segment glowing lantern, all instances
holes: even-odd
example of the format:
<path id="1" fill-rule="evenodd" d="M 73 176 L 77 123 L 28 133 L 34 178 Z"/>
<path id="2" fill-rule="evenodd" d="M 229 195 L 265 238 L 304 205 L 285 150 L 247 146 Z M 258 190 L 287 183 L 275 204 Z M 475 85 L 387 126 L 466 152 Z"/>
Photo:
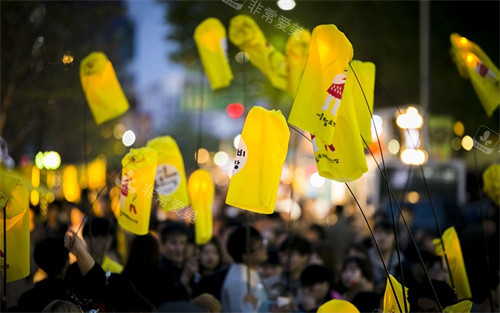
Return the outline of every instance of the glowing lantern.
<path id="1" fill-rule="evenodd" d="M 317 313 L 342 312 L 347 313 L 359 313 L 359 311 L 353 304 L 349 302 L 344 300 L 335 299 L 327 302 L 323 304 L 318 308 Z"/>
<path id="2" fill-rule="evenodd" d="M 500 205 L 500 164 L 492 164 L 483 172 L 482 176 L 484 185 L 483 190 L 486 194 L 497 206 Z"/>
<path id="3" fill-rule="evenodd" d="M 227 40 L 225 28 L 219 20 L 215 18 L 208 18 L 198 25 L 195 30 L 194 39 L 206 74 L 210 82 L 211 88 L 215 90 L 229 86 L 233 77 L 227 56 Z"/>
<path id="4" fill-rule="evenodd" d="M 227 114 L 232 118 L 238 118 L 243 114 L 244 110 L 244 108 L 242 104 L 236 103 L 235 103 L 228 105 L 226 108 Z"/>
<path id="5" fill-rule="evenodd" d="M 213 232 L 213 219 L 211 209 L 214 197 L 214 192 L 215 188 L 210 174 L 207 170 L 199 169 L 194 172 L 191 175 L 188 182 L 188 191 L 192 206 L 192 208 L 195 213 L 195 242 L 200 245 L 207 243 L 212 238 Z"/>
<path id="6" fill-rule="evenodd" d="M 183 159 L 176 142 L 171 136 L 164 136 L 153 139 L 147 142 L 147 147 L 155 150 L 158 154 L 158 162 L 155 175 L 156 191 L 159 203 L 162 209 L 168 211 L 175 211 L 187 207 L 189 203 L 188 193 L 186 185 L 186 179 Z"/>
<path id="7" fill-rule="evenodd" d="M 113 66 L 104 53 L 100 52 L 93 52 L 83 59 L 80 65 L 80 76 L 81 84 L 95 121 L 98 125 L 121 115 L 128 110 L 129 104 L 116 76 Z"/>
<path id="8" fill-rule="evenodd" d="M 242 50 L 247 53 L 250 58 L 250 62 L 262 72 L 271 82 L 274 87 L 282 90 L 286 90 L 287 82 L 285 62 L 283 54 L 267 41 L 261 30 L 255 21 L 249 16 L 243 14 L 239 14 L 230 20 L 229 33 L 229 38 L 232 43 Z"/>
<path id="9" fill-rule="evenodd" d="M 328 144 L 332 143 L 337 119 L 338 110 L 341 104 L 348 67 L 348 63 L 353 59 L 353 48 L 346 36 L 333 24 L 316 26 L 312 33 L 308 59 L 288 119 L 289 123 L 309 132 Z"/>
<path id="10" fill-rule="evenodd" d="M 151 209 L 152 196 L 158 155 L 156 151 L 152 149 L 144 147 L 139 149 L 131 149 L 129 153 L 123 158 L 122 163 L 123 168 L 121 184 L 120 205 L 121 210 L 118 222 L 124 229 L 138 235 L 144 235 L 148 232 Z"/>
<path id="11" fill-rule="evenodd" d="M 285 119 L 280 111 L 268 110 L 255 105 L 249 112 L 245 122 L 237 151 L 227 195 L 226 203 L 232 206 L 264 214 L 272 214 L 274 210 L 281 173 L 287 152 L 290 133 Z"/>
<path id="12" fill-rule="evenodd" d="M 15 281 L 23 278 L 29 275 L 30 271 L 30 262 L 29 213 L 28 192 L 25 186 L 21 184 L 19 180 L 3 173 L 0 182 L 0 239 L 0 263 L 2 267 L 1 272 L 3 276 L 7 278 L 7 282 Z M 5 273 L 4 264 L 5 260 L 7 267 L 7 273 Z M 4 246 L 4 239 L 6 235 L 6 246 Z"/>
<path id="13" fill-rule="evenodd" d="M 81 193 L 80 188 L 78 184 L 78 171 L 75 165 L 68 165 L 63 168 L 63 185 L 62 187 L 64 196 L 67 201 L 76 203 L 80 201 L 80 197 Z"/>
<path id="14" fill-rule="evenodd" d="M 88 167 L 88 187 L 92 189 L 96 189 L 104 187 L 106 184 L 106 168 L 107 164 L 105 156 L 100 156 L 90 163 Z"/>

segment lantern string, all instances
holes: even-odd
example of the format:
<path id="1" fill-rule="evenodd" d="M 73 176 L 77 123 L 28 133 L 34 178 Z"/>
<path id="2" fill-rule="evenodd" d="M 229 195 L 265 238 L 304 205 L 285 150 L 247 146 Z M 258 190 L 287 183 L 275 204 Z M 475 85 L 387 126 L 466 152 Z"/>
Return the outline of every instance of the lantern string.
<path id="1" fill-rule="evenodd" d="M 405 312 L 409 312 L 406 302 L 406 296 L 404 290 L 405 285 L 403 267 L 402 269 L 401 253 L 399 245 L 399 239 L 397 227 L 397 222 L 394 213 L 394 209 L 393 204 L 392 197 L 389 196 L 389 201 L 393 226 L 393 231 L 395 238 L 395 245 L 394 245 L 397 255 L 399 267 L 401 278 L 401 282 L 403 290 L 403 300 L 405 308 Z M 362 92 L 368 110 L 370 114 L 371 120 L 373 119 L 373 114 L 365 94 L 363 87 L 358 78 L 350 62 L 349 66 L 356 78 L 358 85 Z M 381 157 L 384 172 L 386 177 L 388 177 L 385 162 L 377 128 L 375 126 L 374 129 L 376 135 Z M 393 249 L 389 255 L 389 264 L 392 263 Z M 389 190 L 389 180 L 386 180 L 386 183 Z"/>
<path id="2" fill-rule="evenodd" d="M 404 279 L 402 265 L 399 256 L 399 247 L 397 238 L 396 222 L 399 222 L 399 215 L 402 217 L 403 221 L 411 238 L 416 248 L 416 243 L 403 215 L 401 209 L 397 203 L 395 195 L 394 200 L 399 210 L 400 214 L 399 213 L 398 218 L 395 222 L 392 204 L 392 197 L 389 193 L 389 198 L 391 205 L 391 212 L 393 217 L 394 229 L 396 240 L 396 249 L 398 253 L 398 257 L 402 281 L 403 291 L 404 289 Z M 382 176 L 386 180 L 388 191 L 392 192 L 386 167 L 385 165 L 383 153 L 377 129 L 377 127 L 374 127 L 375 133 L 379 147 L 381 157 L 384 170 L 380 170 Z M 351 64 L 349 62 L 349 65 L 360 88 L 372 121 L 373 121 L 373 114 L 371 110 L 362 85 Z M 439 223 L 436 216 L 434 207 L 431 201 L 431 207 L 434 214 L 434 219 L 438 228 L 439 234 L 443 248 L 443 250 L 448 268 L 449 268 L 448 258 L 444 249 L 444 245 L 441 233 L 439 229 Z M 424 174 L 422 170 L 422 175 L 430 201 L 431 197 Z M 442 312 L 442 308 L 437 297 L 437 295 L 433 287 L 434 294 Z M 405 300 L 404 304 L 407 312 L 406 297 L 404 291 L 403 296 Z M 423 267 L 425 268 L 423 261 L 417 248 L 418 253 Z M 363 141 L 371 153 L 371 151 L 363 137 Z M 452 282 L 453 290 L 454 286 L 450 271 L 448 271 Z M 409 137 L 414 147 L 413 141 L 411 135 Z M 396 106 L 401 115 L 401 109 L 396 105 Z M 409 175 L 406 185 L 409 186 Z M 373 156 L 375 161 L 380 169 L 380 167 Z M 424 112 L 425 117 L 428 111 Z M 429 278 L 430 285 L 432 285 Z M 409 133 L 408 129 L 405 130 Z M 422 169 L 422 165 L 419 166 Z M 391 260 L 392 258 L 392 252 L 391 254 Z"/>
<path id="3" fill-rule="evenodd" d="M 247 293 L 251 293 L 251 262 L 250 262 L 252 250 L 251 247 L 251 241 L 250 234 L 251 236 L 250 227 L 250 214 L 247 210 L 245 215 L 246 221 L 245 225 L 246 229 L 246 263 L 247 271 L 246 269 L 247 283 Z M 243 51 L 242 74 L 242 90 L 243 104 L 244 108 L 248 108 L 247 101 L 247 92 L 246 88 L 247 82 L 246 72 L 247 66 L 246 64 L 248 60 L 246 52 Z"/>
<path id="4" fill-rule="evenodd" d="M 487 272 L 491 274 L 491 268 L 489 251 L 487 243 L 488 241 L 488 236 L 485 230 L 484 222 L 484 217 L 482 201 L 482 193 L 480 187 L 480 181 L 477 160 L 476 149 L 473 149 L 474 163 L 476 182 L 479 200 L 479 209 L 481 224 L 481 231 L 483 239 L 483 243 L 485 251 L 486 262 L 487 266 Z M 492 297 L 491 292 L 488 292 L 488 298 L 490 305 L 491 311 L 494 311 L 493 301 Z"/>
<path id="5" fill-rule="evenodd" d="M 200 73 L 200 99 L 198 109 L 198 128 L 197 141 L 196 160 L 196 168 L 199 169 L 199 150 L 201 149 L 202 141 L 202 132 L 203 112 L 204 90 L 204 81 L 203 70 L 201 70 Z"/>
<path id="6" fill-rule="evenodd" d="M 395 295 L 395 299 L 399 309 L 399 312 L 402 312 L 401 306 L 391 279 L 390 280 L 389 272 L 381 252 L 377 242 L 375 239 L 374 234 L 371 227 L 369 222 L 361 206 L 353 192 L 347 182 L 345 185 L 348 189 L 357 205 L 363 217 L 368 228 L 379 256 L 381 260 L 384 270 L 386 274 L 387 280 L 389 283 L 393 293 Z M 403 295 L 405 294 L 404 289 L 404 285 L 402 286 L 403 290 Z M 404 302 L 406 302 L 406 298 L 404 298 Z"/>
<path id="7" fill-rule="evenodd" d="M 441 305 L 435 289 L 427 269 L 425 263 L 419 250 L 415 239 L 405 218 L 397 201 L 395 199 L 395 203 L 398 209 L 405 227 L 408 232 L 415 249 L 419 258 L 420 264 L 421 264 L 427 279 L 432 290 L 436 301 L 442 313 L 443 309 Z M 383 177 L 384 180 L 388 180 L 388 179 L 383 172 L 374 154 L 365 140 L 362 135 L 361 138 L 376 164 L 379 171 Z M 396 195 L 394 193 L 392 189 L 389 184 L 389 195 L 396 199 Z"/>

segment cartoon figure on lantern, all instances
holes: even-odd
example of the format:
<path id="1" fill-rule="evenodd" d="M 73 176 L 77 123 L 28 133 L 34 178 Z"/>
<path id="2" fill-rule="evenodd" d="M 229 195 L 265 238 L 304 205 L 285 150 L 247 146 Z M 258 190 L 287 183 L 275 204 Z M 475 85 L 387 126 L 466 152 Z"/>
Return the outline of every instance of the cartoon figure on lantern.
<path id="1" fill-rule="evenodd" d="M 315 153 L 320 150 L 319 149 L 317 145 L 316 139 L 315 138 L 316 136 L 311 134 L 311 139 L 312 141 L 314 154 Z M 335 150 L 335 146 L 334 148 L 333 144 L 327 145 L 325 144 L 324 146 L 326 151 L 330 150 L 330 151 L 334 152 Z"/>
<path id="2" fill-rule="evenodd" d="M 484 78 L 488 79 L 493 82 L 497 78 L 495 74 L 483 63 L 479 60 L 478 60 L 475 67 L 475 71 Z"/>
<path id="3" fill-rule="evenodd" d="M 327 89 L 328 95 L 322 108 L 323 111 L 327 111 L 330 107 L 330 103 L 335 100 L 333 107 L 331 111 L 332 115 L 336 116 L 337 111 L 340 105 L 345 84 L 346 77 L 347 71 L 343 73 L 338 74 L 333 78 L 332 85 Z"/>
<path id="4" fill-rule="evenodd" d="M 121 207 L 124 208 L 125 206 L 125 201 L 127 197 L 129 192 L 129 188 L 131 184 L 132 179 L 132 175 L 130 175 L 129 177 L 128 172 L 123 175 L 121 183 L 121 188 L 120 199 Z"/>

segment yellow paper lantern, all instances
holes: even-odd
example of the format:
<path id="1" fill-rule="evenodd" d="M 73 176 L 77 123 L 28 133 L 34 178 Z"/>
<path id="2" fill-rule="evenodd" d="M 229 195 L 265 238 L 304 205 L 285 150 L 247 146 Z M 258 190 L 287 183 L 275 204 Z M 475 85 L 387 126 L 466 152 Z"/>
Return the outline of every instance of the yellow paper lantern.
<path id="1" fill-rule="evenodd" d="M 7 282 L 15 281 L 23 278 L 29 275 L 30 271 L 30 241 L 29 237 L 30 233 L 30 224 L 28 192 L 25 186 L 17 179 L 6 174 L 2 174 L 0 181 L 0 261 L 2 275 L 6 274 Z M 7 264 L 7 273 L 5 273 L 4 264 L 5 260 Z M 6 246 L 4 246 L 4 236 L 6 236 Z M 5 216 L 5 227 L 4 229 L 4 218 Z"/>
<path id="2" fill-rule="evenodd" d="M 155 150 L 158 154 L 158 163 L 156 168 L 155 181 L 156 186 L 155 191 L 157 195 L 159 204 L 162 209 L 168 211 L 175 211 L 189 206 L 189 202 L 183 158 L 176 142 L 171 136 L 158 137 L 148 141 L 147 147 Z"/>
<path id="3" fill-rule="evenodd" d="M 92 189 L 98 189 L 104 187 L 106 184 L 106 169 L 107 163 L 105 157 L 101 155 L 90 163 L 88 166 L 88 187 Z"/>
<path id="4" fill-rule="evenodd" d="M 138 235 L 144 235 L 148 232 L 151 209 L 151 205 L 158 154 L 155 150 L 145 147 L 138 149 L 131 149 L 129 153 L 123 158 L 122 163 L 123 168 L 121 184 L 120 205 L 120 215 L 117 221 L 121 227 L 128 231 Z"/>
<path id="5" fill-rule="evenodd" d="M 337 113 L 341 103 L 349 63 L 353 56 L 353 49 L 351 44 L 344 34 L 333 24 L 317 26 L 313 29 L 308 58 L 289 117 L 288 122 L 309 132 L 327 143 L 332 142 L 337 120 Z"/>
<path id="6" fill-rule="evenodd" d="M 195 240 L 196 244 L 201 245 L 206 243 L 211 240 L 213 233 L 213 220 L 211 208 L 214 198 L 215 187 L 211 176 L 209 172 L 203 169 L 199 169 L 194 171 L 189 178 L 188 185 L 188 191 L 195 217 Z"/>
<path id="7" fill-rule="evenodd" d="M 221 22 L 215 18 L 208 18 L 198 25 L 195 30 L 194 39 L 206 74 L 209 80 L 212 89 L 215 90 L 229 86 L 233 77 L 227 56 L 227 40 L 225 28 Z"/>
<path id="8" fill-rule="evenodd" d="M 299 29 L 292 34 L 287 41 L 286 46 L 286 53 L 285 57 L 287 72 L 287 91 L 294 97 L 296 93 L 307 61 L 309 51 L 309 47 L 311 39 L 311 33 L 306 30 Z"/>
<path id="9" fill-rule="evenodd" d="M 343 300 L 334 299 L 327 302 L 322 305 L 318 308 L 317 313 L 331 313 L 335 312 L 348 313 L 359 313 L 359 310 L 351 303 L 347 301 Z"/>
<path id="10" fill-rule="evenodd" d="M 496 205 L 500 205 L 500 164 L 492 164 L 484 171 L 482 175 L 484 184 L 483 189 L 486 194 Z"/>
<path id="11" fill-rule="evenodd" d="M 239 14 L 230 20 L 229 33 L 229 37 L 232 43 L 248 54 L 251 64 L 258 68 L 270 81 L 273 86 L 281 90 L 286 90 L 287 84 L 287 79 L 285 63 L 285 59 L 282 53 L 275 48 L 272 44 L 268 42 L 256 22 L 249 16 L 243 14 Z"/>
<path id="12" fill-rule="evenodd" d="M 233 172 L 230 182 L 226 199 L 226 203 L 232 206 L 264 214 L 273 214 L 281 173 L 287 152 L 290 133 L 285 119 L 280 111 L 269 110 L 255 105 L 249 112 L 243 128 L 233 167 Z"/>
<path id="13" fill-rule="evenodd" d="M 82 60 L 80 67 L 80 76 L 81 84 L 95 121 L 98 125 L 121 115 L 128 110 L 129 104 L 116 76 L 113 66 L 104 53 L 100 52 L 92 52 Z"/>
<path id="14" fill-rule="evenodd" d="M 67 201 L 76 203 L 80 201 L 81 192 L 80 188 L 78 184 L 78 171 L 75 165 L 68 165 L 63 168 L 63 178 L 62 187 L 64 196 Z"/>

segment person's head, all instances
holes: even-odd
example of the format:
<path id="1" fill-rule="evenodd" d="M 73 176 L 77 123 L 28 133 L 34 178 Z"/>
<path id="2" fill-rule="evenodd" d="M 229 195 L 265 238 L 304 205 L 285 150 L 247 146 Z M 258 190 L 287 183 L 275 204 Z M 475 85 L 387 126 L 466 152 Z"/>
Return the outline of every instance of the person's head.
<path id="1" fill-rule="evenodd" d="M 34 259 L 36 264 L 46 273 L 49 278 L 61 278 L 63 274 L 69 259 L 68 255 L 69 251 L 64 247 L 64 239 L 61 237 L 50 237 L 41 241 L 35 246 L 34 253 Z"/>
<path id="2" fill-rule="evenodd" d="M 160 252 L 163 257 L 168 261 L 180 268 L 183 264 L 186 255 L 186 251 L 188 244 L 188 228 L 184 224 L 177 222 L 168 222 L 162 229 L 160 235 L 161 240 L 160 243 Z"/>
<path id="3" fill-rule="evenodd" d="M 57 299 L 49 303 L 42 311 L 43 312 L 59 312 L 64 313 L 62 312 L 71 313 L 82 313 L 82 310 L 75 304 L 69 301 L 61 300 Z"/>
<path id="4" fill-rule="evenodd" d="M 205 272 L 207 273 L 212 272 L 216 270 L 221 266 L 222 262 L 222 258 L 223 258 L 221 245 L 219 241 L 215 236 L 209 242 L 203 245 L 199 249 L 199 259 L 200 271 L 201 273 Z"/>
<path id="5" fill-rule="evenodd" d="M 96 217 L 89 220 L 85 225 L 82 232 L 83 236 L 88 248 L 90 253 L 98 262 L 102 262 L 102 259 L 104 255 L 110 248 L 112 244 L 115 232 L 115 228 L 113 224 L 108 219 L 104 218 L 98 218 Z"/>
<path id="6" fill-rule="evenodd" d="M 314 296 L 317 303 L 325 299 L 329 293 L 330 290 L 333 283 L 333 274 L 331 270 L 325 266 L 316 264 L 312 264 L 305 267 L 301 274 L 300 278 L 301 286 L 304 290 L 309 290 Z"/>
<path id="7" fill-rule="evenodd" d="M 291 236 L 284 241 L 281 245 L 279 254 L 280 262 L 285 272 L 290 273 L 300 273 L 307 265 L 309 263 L 312 252 L 311 244 L 304 238 L 299 236 Z"/>
<path id="8" fill-rule="evenodd" d="M 324 229 L 321 225 L 317 224 L 313 223 L 315 224 L 311 224 L 307 231 L 305 235 L 307 240 L 314 246 L 318 246 L 325 240 L 326 236 L 325 230 Z"/>
<path id="9" fill-rule="evenodd" d="M 393 247 L 395 240 L 393 225 L 389 221 L 384 220 L 377 222 L 374 226 L 374 237 L 377 244 L 379 248 L 382 253 L 386 253 L 390 251 Z"/>
<path id="10" fill-rule="evenodd" d="M 264 279 L 277 275 L 281 274 L 282 266 L 281 266 L 277 250 L 272 248 L 269 248 L 267 252 L 268 254 L 268 260 L 260 265 L 258 270 L 261 278 Z"/>
<path id="11" fill-rule="evenodd" d="M 141 236 L 136 236 L 133 240 L 130 249 L 128 260 L 126 265 L 124 271 L 131 271 L 135 272 L 139 271 L 146 266 L 157 266 L 159 263 L 159 244 L 157 238 L 152 235 L 148 233 L 148 234 Z"/>
<path id="12" fill-rule="evenodd" d="M 247 230 L 246 226 L 242 226 L 235 229 L 229 236 L 227 244 L 227 249 L 234 262 L 239 263 L 248 263 L 249 261 L 251 267 L 256 267 L 267 260 L 267 251 L 266 247 L 267 245 L 264 241 L 260 233 L 252 226 L 249 227 L 250 239 L 250 255 L 247 254 Z"/>
<path id="13" fill-rule="evenodd" d="M 365 244 L 361 243 L 353 243 L 347 247 L 345 258 L 356 257 L 367 260 L 369 259 L 369 255 L 367 246 Z"/>
<path id="14" fill-rule="evenodd" d="M 49 204 L 48 208 L 47 209 L 47 216 L 46 216 L 48 224 L 56 224 L 60 222 L 59 220 L 59 216 L 60 214 L 63 210 L 63 204 L 61 201 L 57 200 Z"/>
<path id="15" fill-rule="evenodd" d="M 370 281 L 373 277 L 373 273 L 369 261 L 358 257 L 350 257 L 344 261 L 340 275 L 340 281 L 343 286 L 348 289 L 353 288 L 359 284 L 363 279 Z"/>

